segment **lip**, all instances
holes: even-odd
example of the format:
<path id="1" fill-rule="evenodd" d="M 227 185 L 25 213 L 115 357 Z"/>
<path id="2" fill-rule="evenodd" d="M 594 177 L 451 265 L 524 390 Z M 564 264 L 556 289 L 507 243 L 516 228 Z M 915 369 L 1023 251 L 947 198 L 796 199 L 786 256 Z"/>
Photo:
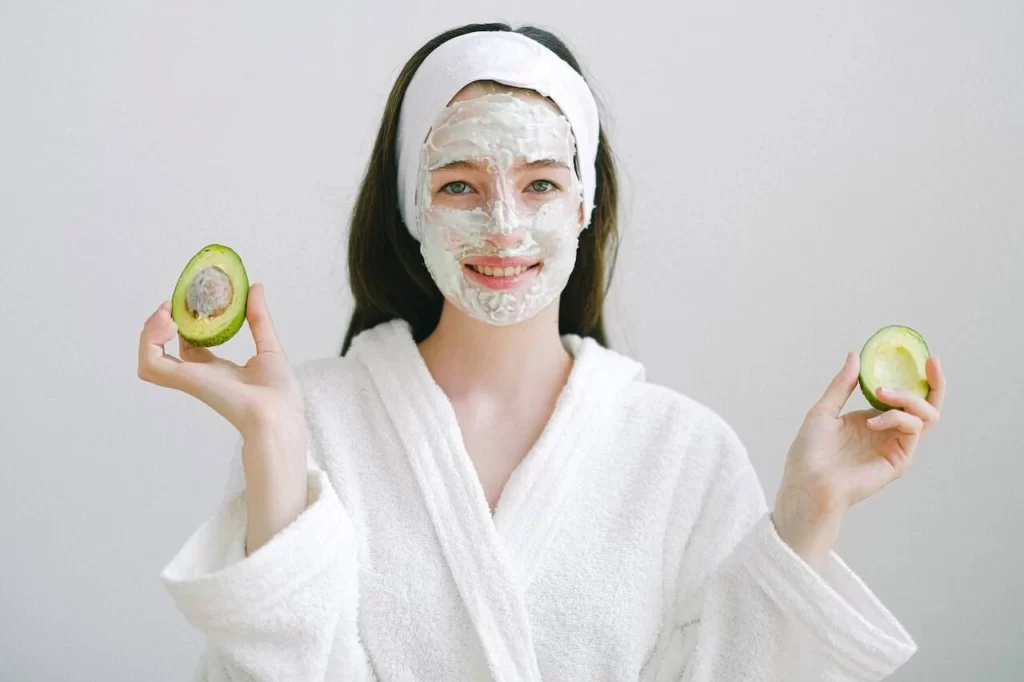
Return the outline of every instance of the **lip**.
<path id="1" fill-rule="evenodd" d="M 517 257 L 509 258 L 493 256 L 473 256 L 465 259 L 460 262 L 464 265 L 473 265 L 505 268 L 506 267 L 515 267 L 519 266 L 528 267 L 533 266 L 539 262 L 536 258 Z"/>
<path id="2" fill-rule="evenodd" d="M 485 288 L 493 290 L 508 290 L 516 288 L 537 276 L 543 266 L 536 261 L 531 261 L 527 259 L 473 258 L 463 261 L 463 269 L 467 278 Z M 484 275 L 469 267 L 470 264 L 483 265 L 489 265 L 493 267 L 508 267 L 536 265 L 515 276 L 505 277 L 499 277 Z M 492 262 L 482 262 L 487 260 Z"/>

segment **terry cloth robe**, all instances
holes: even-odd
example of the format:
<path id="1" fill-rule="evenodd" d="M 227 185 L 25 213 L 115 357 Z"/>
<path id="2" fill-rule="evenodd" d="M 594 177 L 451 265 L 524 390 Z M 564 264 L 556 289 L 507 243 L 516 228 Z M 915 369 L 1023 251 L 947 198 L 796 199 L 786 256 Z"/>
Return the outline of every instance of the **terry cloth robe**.
<path id="1" fill-rule="evenodd" d="M 395 680 L 438 681 L 708 681 L 882 680 L 913 655 L 916 644 L 878 599 L 834 553 L 819 575 L 776 535 L 759 481 L 735 432 L 712 410 L 681 394 L 645 381 L 641 365 L 586 338 L 562 337 L 575 362 L 550 420 L 533 448 L 511 476 L 492 514 L 462 439 L 454 409 L 421 358 L 406 322 L 393 320 L 361 333 L 345 357 L 313 360 L 297 367 L 305 393 L 310 440 L 308 458 L 308 507 L 287 527 L 245 558 L 246 496 L 238 457 L 225 501 L 166 565 L 160 577 L 189 623 L 204 636 L 205 653 L 196 676 L 209 682 Z"/>

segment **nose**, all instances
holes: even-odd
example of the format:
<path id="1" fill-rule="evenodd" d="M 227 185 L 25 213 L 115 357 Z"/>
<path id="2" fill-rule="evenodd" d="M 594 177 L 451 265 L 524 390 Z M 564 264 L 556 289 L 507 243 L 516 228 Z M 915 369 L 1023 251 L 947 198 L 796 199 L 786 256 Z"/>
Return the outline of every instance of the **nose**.
<path id="1" fill-rule="evenodd" d="M 490 225 L 483 235 L 486 241 L 494 248 L 498 250 L 510 250 L 520 245 L 525 240 L 525 230 L 517 224 L 515 212 L 507 198 L 501 197 L 492 204 L 490 212 Z"/>
<path id="2" fill-rule="evenodd" d="M 511 230 L 491 231 L 484 235 L 485 240 L 494 248 L 499 251 L 510 250 L 520 245 L 524 239 L 524 230 L 517 228 Z"/>

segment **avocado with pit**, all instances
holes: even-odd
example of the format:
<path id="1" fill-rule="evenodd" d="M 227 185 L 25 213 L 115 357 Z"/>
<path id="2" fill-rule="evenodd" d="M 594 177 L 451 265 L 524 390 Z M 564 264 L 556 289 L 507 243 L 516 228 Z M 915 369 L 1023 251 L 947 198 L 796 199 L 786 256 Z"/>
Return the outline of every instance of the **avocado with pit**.
<path id="1" fill-rule="evenodd" d="M 249 283 L 247 273 L 240 257 L 232 248 L 218 244 L 210 244 L 194 255 L 185 267 L 178 280 L 171 299 L 171 316 L 177 325 L 179 334 L 194 346 L 211 347 L 225 343 L 239 331 L 245 321 Z"/>
<path id="2" fill-rule="evenodd" d="M 928 397 L 930 390 L 925 368 L 930 352 L 922 335 L 910 327 L 899 325 L 890 325 L 880 329 L 868 339 L 861 351 L 859 383 L 862 391 L 869 403 L 878 410 L 900 409 L 882 402 L 875 393 L 879 387 L 908 389 L 924 398 Z"/>

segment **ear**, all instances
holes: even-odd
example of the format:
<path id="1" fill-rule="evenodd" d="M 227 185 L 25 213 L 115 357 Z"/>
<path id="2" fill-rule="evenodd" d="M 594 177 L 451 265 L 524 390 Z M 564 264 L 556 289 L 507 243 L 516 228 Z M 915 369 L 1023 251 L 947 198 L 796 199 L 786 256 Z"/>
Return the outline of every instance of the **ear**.
<path id="1" fill-rule="evenodd" d="M 584 228 L 584 212 L 582 202 L 578 209 L 578 226 L 577 235 L 579 236 L 582 232 Z"/>

